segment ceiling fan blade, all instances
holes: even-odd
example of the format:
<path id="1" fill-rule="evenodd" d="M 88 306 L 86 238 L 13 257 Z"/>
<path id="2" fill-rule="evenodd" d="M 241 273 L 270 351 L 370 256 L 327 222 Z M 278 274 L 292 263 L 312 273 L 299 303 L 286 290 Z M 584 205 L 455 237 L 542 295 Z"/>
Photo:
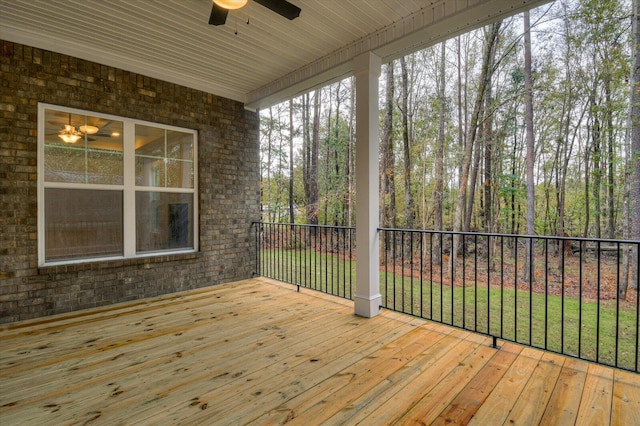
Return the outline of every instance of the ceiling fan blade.
<path id="1" fill-rule="evenodd" d="M 223 8 L 212 2 L 212 9 L 209 20 L 209 24 L 217 26 L 225 24 L 228 14 L 228 10 Z"/>
<path id="2" fill-rule="evenodd" d="M 302 10 L 298 7 L 285 0 L 253 0 L 257 3 L 288 19 L 292 20 L 298 17 Z"/>

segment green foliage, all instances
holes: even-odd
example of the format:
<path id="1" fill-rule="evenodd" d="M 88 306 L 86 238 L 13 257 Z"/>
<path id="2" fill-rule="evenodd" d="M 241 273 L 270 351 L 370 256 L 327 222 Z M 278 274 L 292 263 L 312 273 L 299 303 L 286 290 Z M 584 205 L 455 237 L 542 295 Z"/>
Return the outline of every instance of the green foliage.
<path id="1" fill-rule="evenodd" d="M 613 218 L 614 237 L 620 237 L 625 226 L 623 218 L 625 168 L 632 159 L 627 159 L 630 57 L 629 0 L 559 0 L 532 11 L 536 209 L 536 232 L 554 234 L 563 229 L 574 235 L 594 236 L 596 219 L 604 229 Z M 494 219 L 499 233 L 523 229 L 523 209 L 526 203 L 523 85 L 522 20 L 517 16 L 503 21 L 489 94 L 491 101 L 484 106 L 473 156 L 477 175 L 471 224 L 481 229 Z M 355 220 L 355 126 L 352 80 L 348 79 L 322 88 L 318 180 L 318 214 L 320 224 L 352 224 Z M 428 228 L 434 224 L 435 158 L 438 140 L 440 97 L 438 91 L 441 46 L 437 45 L 407 56 L 409 106 L 406 112 L 409 122 L 411 180 L 409 188 L 418 226 Z M 445 228 L 452 228 L 465 142 L 471 133 L 470 118 L 475 99 L 482 60 L 482 28 L 446 42 L 445 73 L 445 137 L 443 211 Z M 305 138 L 313 126 L 312 111 L 305 111 L 300 97 L 293 100 L 293 132 L 290 136 L 288 103 L 261 112 L 262 202 L 276 209 L 288 208 L 289 162 L 294 162 L 294 196 L 298 221 L 304 220 L 305 200 L 303 183 Z M 404 226 L 405 196 L 401 102 L 402 82 L 399 67 L 396 63 L 392 135 L 395 161 L 395 194 L 398 226 Z M 486 217 L 486 194 L 491 196 L 496 218 Z M 386 105 L 381 99 L 380 122 L 382 128 Z M 379 94 L 384 95 L 385 76 L 381 76 Z M 288 215 L 274 214 L 273 220 L 286 220 Z M 289 144 L 294 146 L 294 158 L 289 158 Z M 389 197 L 382 196 L 381 203 L 390 203 Z M 488 163 L 492 170 L 485 175 Z"/>

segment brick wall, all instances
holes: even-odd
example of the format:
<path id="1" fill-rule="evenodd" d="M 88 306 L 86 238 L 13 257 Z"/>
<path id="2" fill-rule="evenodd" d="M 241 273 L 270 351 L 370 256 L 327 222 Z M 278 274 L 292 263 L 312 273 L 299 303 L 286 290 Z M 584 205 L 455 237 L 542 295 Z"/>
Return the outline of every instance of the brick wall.
<path id="1" fill-rule="evenodd" d="M 251 222 L 259 219 L 259 139 L 257 114 L 244 109 L 240 103 L 185 87 L 65 55 L 0 40 L 0 324 L 248 278 L 255 272 L 255 250 Z M 96 262 L 77 265 L 38 268 L 37 248 L 37 117 L 38 101 L 198 130 L 200 252 L 120 261 Z"/>

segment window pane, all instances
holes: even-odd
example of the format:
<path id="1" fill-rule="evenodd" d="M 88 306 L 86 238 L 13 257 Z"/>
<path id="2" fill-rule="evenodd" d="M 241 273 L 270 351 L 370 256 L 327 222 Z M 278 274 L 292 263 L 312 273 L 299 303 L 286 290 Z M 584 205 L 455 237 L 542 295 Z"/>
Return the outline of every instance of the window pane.
<path id="1" fill-rule="evenodd" d="M 167 132 L 167 157 L 169 158 L 193 161 L 193 146 L 194 138 L 193 134 L 169 130 Z"/>
<path id="2" fill-rule="evenodd" d="M 123 160 L 122 153 L 117 153 L 105 151 L 89 151 L 87 154 L 87 167 L 88 171 L 87 178 L 87 183 L 122 185 L 124 181 L 123 178 Z"/>
<path id="3" fill-rule="evenodd" d="M 136 185 L 143 186 L 166 187 L 165 177 L 166 171 L 165 160 L 165 129 L 142 125 L 135 125 L 135 132 L 136 160 Z"/>
<path id="4" fill-rule="evenodd" d="M 194 163 L 193 159 L 194 135 L 190 133 L 169 130 L 143 125 L 136 125 L 136 185 L 141 186 L 182 188 L 194 188 Z"/>
<path id="5" fill-rule="evenodd" d="M 87 183 L 110 184 L 120 185 L 124 183 L 123 140 L 123 123 L 119 121 L 99 119 L 91 117 L 87 117 L 87 122 L 95 124 L 94 129 L 95 133 L 86 135 L 87 163 Z"/>
<path id="6" fill-rule="evenodd" d="M 194 188 L 193 177 L 193 150 L 194 138 L 193 134 L 183 132 L 168 130 L 167 133 L 167 186 L 175 188 Z"/>
<path id="7" fill-rule="evenodd" d="M 165 165 L 164 160 L 147 157 L 136 156 L 136 185 L 141 186 L 165 187 Z"/>
<path id="8" fill-rule="evenodd" d="M 184 194 L 136 191 L 136 246 L 137 252 L 145 252 L 172 249 L 193 248 L 193 194 Z"/>
<path id="9" fill-rule="evenodd" d="M 178 160 L 167 160 L 166 164 L 167 170 L 167 186 L 175 188 L 193 188 L 193 162 L 190 162 Z"/>
<path id="10" fill-rule="evenodd" d="M 45 190 L 45 257 L 47 261 L 119 255 L 123 255 L 123 200 L 122 191 L 81 190 L 75 189 L 56 189 L 50 188 Z"/>
<path id="11" fill-rule="evenodd" d="M 85 154 L 83 150 L 61 146 L 49 145 L 45 145 L 45 181 L 50 182 L 58 182 L 85 183 Z"/>
<path id="12" fill-rule="evenodd" d="M 135 129 L 135 139 L 136 155 L 141 155 L 161 158 L 165 158 L 165 129 L 160 128 L 136 124 Z"/>
<path id="13" fill-rule="evenodd" d="M 121 121 L 111 120 L 85 115 L 73 114 L 50 110 L 45 110 L 45 181 L 51 182 L 89 183 L 106 184 L 123 184 L 123 125 Z"/>

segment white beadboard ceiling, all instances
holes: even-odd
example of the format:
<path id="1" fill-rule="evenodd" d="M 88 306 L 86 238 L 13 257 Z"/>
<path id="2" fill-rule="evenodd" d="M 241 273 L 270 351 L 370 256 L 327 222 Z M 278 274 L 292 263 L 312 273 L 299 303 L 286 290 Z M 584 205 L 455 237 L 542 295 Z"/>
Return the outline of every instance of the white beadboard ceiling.
<path id="1" fill-rule="evenodd" d="M 243 102 L 247 108 L 256 109 L 281 101 L 317 86 L 350 75 L 352 58 L 371 50 L 385 62 L 428 46 L 452 36 L 549 1 L 545 0 L 288 0 L 302 9 L 300 17 L 290 21 L 251 1 L 242 9 L 230 12 L 225 26 L 208 26 L 212 0 L 0 0 L 0 39 L 16 42 L 77 57 L 172 82 Z"/>

